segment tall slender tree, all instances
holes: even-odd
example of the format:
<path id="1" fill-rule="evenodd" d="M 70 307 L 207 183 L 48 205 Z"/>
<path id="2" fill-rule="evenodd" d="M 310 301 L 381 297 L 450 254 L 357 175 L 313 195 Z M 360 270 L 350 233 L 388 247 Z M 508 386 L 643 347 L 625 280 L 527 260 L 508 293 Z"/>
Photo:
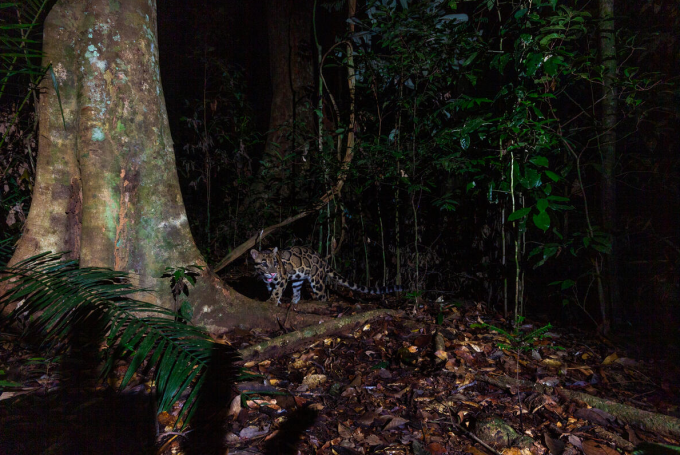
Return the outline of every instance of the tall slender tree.
<path id="1" fill-rule="evenodd" d="M 599 16 L 600 20 L 599 37 L 599 49 L 603 71 L 603 86 L 601 120 L 601 131 L 599 143 L 602 162 L 601 201 L 602 220 L 605 231 L 611 235 L 612 246 L 610 255 L 605 261 L 606 302 L 600 302 L 608 308 L 602 308 L 603 324 L 604 330 L 607 331 L 619 303 L 618 273 L 615 234 L 613 233 L 617 218 L 616 177 L 615 173 L 616 157 L 617 92 L 616 86 L 617 70 L 614 13 L 614 0 L 599 0 Z"/>

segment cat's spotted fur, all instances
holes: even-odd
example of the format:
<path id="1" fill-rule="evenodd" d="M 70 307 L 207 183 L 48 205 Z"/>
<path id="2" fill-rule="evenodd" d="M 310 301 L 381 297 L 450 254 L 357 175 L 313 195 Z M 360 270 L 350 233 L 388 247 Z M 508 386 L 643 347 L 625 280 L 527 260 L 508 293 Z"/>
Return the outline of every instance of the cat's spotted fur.
<path id="1" fill-rule="evenodd" d="M 315 251 L 306 247 L 293 247 L 279 251 L 277 248 L 260 252 L 253 249 L 250 253 L 255 263 L 256 269 L 272 294 L 271 299 L 278 305 L 288 282 L 292 281 L 293 293 L 293 303 L 297 303 L 300 299 L 302 283 L 305 279 L 310 283 L 314 299 L 322 301 L 327 300 L 326 280 L 329 279 L 338 284 L 360 292 L 374 294 L 381 294 L 402 291 L 401 287 L 381 287 L 369 288 L 357 285 L 351 282 L 332 269 L 324 259 Z"/>

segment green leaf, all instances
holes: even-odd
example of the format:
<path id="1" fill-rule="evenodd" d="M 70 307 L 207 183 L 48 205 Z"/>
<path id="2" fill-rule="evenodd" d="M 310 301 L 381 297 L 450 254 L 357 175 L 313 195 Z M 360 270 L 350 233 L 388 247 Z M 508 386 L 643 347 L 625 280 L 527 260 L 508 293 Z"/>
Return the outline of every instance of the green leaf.
<path id="1" fill-rule="evenodd" d="M 531 209 L 531 207 L 527 207 L 520 209 L 512 213 L 508 216 L 508 221 L 514 221 L 522 218 L 530 213 Z"/>
<path id="2" fill-rule="evenodd" d="M 560 33 L 552 33 L 542 38 L 539 43 L 541 46 L 545 46 L 549 42 L 555 39 L 559 39 L 564 38 L 564 35 Z"/>
<path id="3" fill-rule="evenodd" d="M 549 203 L 547 199 L 542 198 L 538 200 L 536 206 L 540 213 L 541 212 L 545 212 L 549 205 Z"/>
<path id="4" fill-rule="evenodd" d="M 561 290 L 565 290 L 574 286 L 575 284 L 576 283 L 572 280 L 568 279 L 563 281 L 560 287 Z"/>
<path id="5" fill-rule="evenodd" d="M 536 72 L 538 68 L 542 63 L 543 59 L 543 53 L 529 53 L 524 63 L 526 68 L 526 73 L 529 77 L 533 76 Z"/>
<path id="6" fill-rule="evenodd" d="M 193 317 L 193 306 L 186 300 L 184 300 L 181 305 L 179 311 L 179 313 L 180 317 L 188 321 L 191 321 Z"/>
<path id="7" fill-rule="evenodd" d="M 596 243 L 593 243 L 592 246 L 594 249 L 602 253 L 607 254 L 611 254 L 612 249 L 610 245 L 604 245 Z"/>
<path id="8" fill-rule="evenodd" d="M 548 177 L 555 182 L 557 182 L 559 181 L 561 177 L 557 174 L 549 170 L 545 170 L 544 172 L 547 177 Z"/>
<path id="9" fill-rule="evenodd" d="M 463 67 L 468 66 L 475 58 L 478 54 L 479 53 L 475 52 L 471 54 L 462 64 Z"/>
<path id="10" fill-rule="evenodd" d="M 534 256 L 538 255 L 538 254 L 542 253 L 544 247 L 542 246 L 544 245 L 539 245 L 532 250 L 527 257 L 529 259 L 530 259 Z"/>
<path id="11" fill-rule="evenodd" d="M 502 74 L 504 71 L 504 69 L 510 60 L 511 59 L 511 55 L 507 53 L 495 56 L 491 63 L 491 67 L 497 69 Z M 503 87 L 499 93 L 499 95 L 503 95 L 503 91 L 507 92 L 507 88 Z"/>
<path id="12" fill-rule="evenodd" d="M 539 187 L 542 183 L 541 181 L 540 174 L 534 169 L 530 167 L 525 167 L 525 176 L 520 179 L 520 183 L 527 189 L 531 189 Z"/>
<path id="13" fill-rule="evenodd" d="M 561 56 L 551 56 L 548 60 L 544 62 L 544 71 L 550 76 L 554 76 L 558 73 L 560 66 L 566 66 Z"/>
<path id="14" fill-rule="evenodd" d="M 528 160 L 532 163 L 538 166 L 547 167 L 548 167 L 549 163 L 547 158 L 543 156 L 536 156 Z"/>
<path id="15" fill-rule="evenodd" d="M 531 105 L 531 106 L 536 116 L 540 119 L 544 119 L 545 117 L 539 108 L 534 104 Z"/>
<path id="16" fill-rule="evenodd" d="M 563 236 L 556 228 L 553 228 L 553 232 L 556 236 L 558 239 L 563 240 L 564 237 Z"/>
<path id="17" fill-rule="evenodd" d="M 550 218 L 547 212 L 538 212 L 540 213 L 534 215 L 533 218 L 534 223 L 537 227 L 545 232 L 550 226 Z"/>
<path id="18" fill-rule="evenodd" d="M 556 255 L 559 250 L 558 246 L 555 244 L 550 244 L 537 248 L 542 251 L 542 258 L 539 262 L 535 264 L 533 268 L 535 269 L 545 264 L 547 260 Z"/>

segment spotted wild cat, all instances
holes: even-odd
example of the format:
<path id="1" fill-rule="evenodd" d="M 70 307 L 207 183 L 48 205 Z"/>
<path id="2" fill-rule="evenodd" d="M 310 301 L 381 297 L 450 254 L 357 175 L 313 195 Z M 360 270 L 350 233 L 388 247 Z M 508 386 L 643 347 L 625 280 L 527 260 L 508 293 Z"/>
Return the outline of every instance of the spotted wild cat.
<path id="1" fill-rule="evenodd" d="M 401 291 L 402 287 L 381 287 L 369 288 L 354 284 L 332 269 L 330 265 L 316 252 L 308 247 L 295 247 L 281 250 L 277 249 L 260 251 L 252 249 L 250 253 L 255 263 L 255 267 L 270 292 L 273 291 L 271 298 L 278 305 L 288 282 L 292 281 L 293 293 L 292 303 L 297 303 L 300 299 L 302 283 L 305 279 L 310 283 L 314 299 L 322 301 L 327 300 L 326 285 L 327 278 L 338 284 L 363 293 L 382 294 Z"/>

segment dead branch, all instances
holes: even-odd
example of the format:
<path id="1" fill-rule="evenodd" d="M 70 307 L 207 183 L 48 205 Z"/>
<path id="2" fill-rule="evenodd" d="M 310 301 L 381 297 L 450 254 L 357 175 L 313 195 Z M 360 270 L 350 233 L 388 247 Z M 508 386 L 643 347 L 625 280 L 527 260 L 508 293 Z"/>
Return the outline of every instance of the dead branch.
<path id="1" fill-rule="evenodd" d="M 318 210 L 330 201 L 334 196 L 340 192 L 344 179 L 339 179 L 335 187 L 320 198 L 319 202 L 312 208 L 304 211 L 288 218 L 277 224 L 268 227 L 251 237 L 243 243 L 238 246 L 216 265 L 213 270 L 217 272 L 222 269 L 245 253 L 251 248 L 255 246 L 258 240 L 264 238 L 280 228 L 296 221 Z"/>

